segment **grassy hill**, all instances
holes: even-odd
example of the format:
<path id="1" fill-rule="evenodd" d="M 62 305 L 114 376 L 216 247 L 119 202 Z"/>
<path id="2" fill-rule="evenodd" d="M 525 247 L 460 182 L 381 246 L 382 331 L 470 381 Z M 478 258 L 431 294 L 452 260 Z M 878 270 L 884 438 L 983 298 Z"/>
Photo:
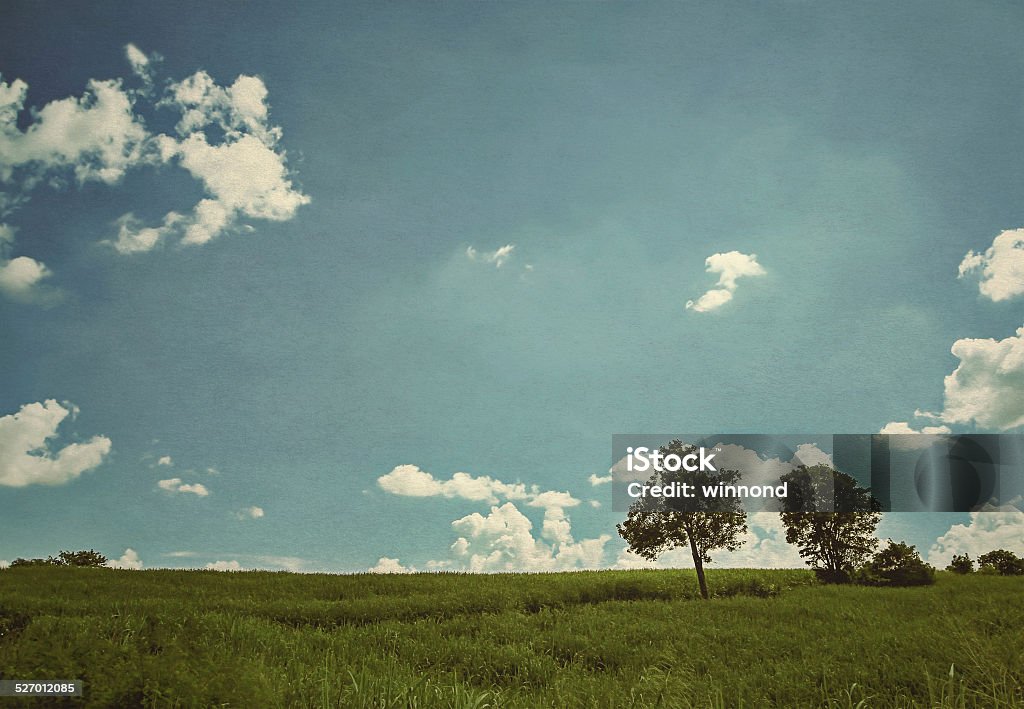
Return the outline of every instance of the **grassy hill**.
<path id="1" fill-rule="evenodd" d="M 822 586 L 806 571 L 710 570 L 709 583 L 716 597 L 707 603 L 696 598 L 696 581 L 691 571 L 612 571 L 530 575 L 473 575 L 349 576 L 254 572 L 28 568 L 0 571 L 0 679 L 84 679 L 85 700 L 62 700 L 67 706 L 398 707 L 501 707 L 974 706 L 1024 706 L 1024 578 L 940 573 L 935 586 L 906 589 Z M 14 699 L 0 699 L 0 708 L 30 705 Z"/>

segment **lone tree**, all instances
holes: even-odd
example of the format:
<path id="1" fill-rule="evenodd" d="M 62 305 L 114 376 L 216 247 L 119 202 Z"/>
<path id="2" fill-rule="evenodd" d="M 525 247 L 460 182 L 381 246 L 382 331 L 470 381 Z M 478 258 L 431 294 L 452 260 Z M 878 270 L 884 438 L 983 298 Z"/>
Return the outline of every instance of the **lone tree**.
<path id="1" fill-rule="evenodd" d="M 787 543 L 798 545 L 800 555 L 813 568 L 820 579 L 830 582 L 848 582 L 855 568 L 861 565 L 879 544 L 874 532 L 880 520 L 880 504 L 871 494 L 869 489 L 859 486 L 854 478 L 823 464 L 810 467 L 801 466 L 782 476 L 781 481 L 788 483 L 788 494 L 782 501 L 781 518 L 786 530 Z"/>
<path id="2" fill-rule="evenodd" d="M 745 513 L 742 508 L 740 499 L 733 497 L 706 497 L 699 493 L 704 485 L 713 486 L 735 484 L 740 472 L 733 470 L 691 472 L 681 468 L 678 472 L 664 470 L 653 474 L 646 485 L 652 486 L 676 483 L 695 486 L 696 497 L 682 499 L 642 495 L 630 506 L 626 520 L 617 526 L 618 533 L 627 541 L 629 550 L 652 561 L 667 550 L 688 545 L 692 556 L 702 598 L 708 599 L 709 595 L 703 565 L 711 562 L 710 552 L 717 549 L 735 550 L 742 544 L 741 537 L 747 530 Z M 658 450 L 663 456 L 676 455 L 681 459 L 697 451 L 695 447 L 674 440 Z"/>

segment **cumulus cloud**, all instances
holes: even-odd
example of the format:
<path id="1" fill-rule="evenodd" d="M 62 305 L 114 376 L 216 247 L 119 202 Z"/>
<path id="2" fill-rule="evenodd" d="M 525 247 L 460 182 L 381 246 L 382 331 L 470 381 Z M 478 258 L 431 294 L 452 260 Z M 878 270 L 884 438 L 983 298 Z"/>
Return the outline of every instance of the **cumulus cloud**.
<path id="1" fill-rule="evenodd" d="M 960 359 L 960 364 L 944 381 L 945 404 L 940 419 L 947 423 L 974 423 L 981 427 L 998 430 L 1005 430 L 1024 425 L 1024 326 L 1017 329 L 1016 334 L 1001 340 L 968 338 L 957 340 L 951 348 L 952 354 Z"/>
<path id="2" fill-rule="evenodd" d="M 447 480 L 441 480 L 413 465 L 401 465 L 377 479 L 380 487 L 390 493 L 403 496 L 456 498 L 491 505 L 487 515 L 475 512 L 452 522 L 452 527 L 459 536 L 450 548 L 451 558 L 430 561 L 427 567 L 433 569 L 450 568 L 484 572 L 508 570 L 533 571 L 578 568 L 592 568 L 600 566 L 609 534 L 576 542 L 571 531 L 571 522 L 566 510 L 580 505 L 581 501 L 567 492 L 540 490 L 537 485 L 510 484 L 488 476 L 473 476 L 466 473 L 456 473 Z M 528 507 L 544 509 L 540 534 L 535 537 L 532 523 L 512 501 L 518 501 Z"/>
<path id="3" fill-rule="evenodd" d="M 175 494 L 181 493 L 186 494 L 193 494 L 200 497 L 204 497 L 209 495 L 209 491 L 202 483 L 188 484 L 184 484 L 181 478 L 176 477 L 158 481 L 158 487 L 163 490 Z"/>
<path id="4" fill-rule="evenodd" d="M 1024 556 L 1024 512 L 1007 507 L 999 511 L 971 512 L 968 524 L 955 524 L 944 534 L 938 538 L 927 554 L 928 562 L 941 569 L 949 564 L 954 554 L 968 554 L 976 561 L 980 555 L 997 549 L 1004 549 Z"/>
<path id="5" fill-rule="evenodd" d="M 946 425 L 932 426 L 923 426 L 919 429 L 915 429 L 907 422 L 889 422 L 878 433 L 883 434 L 890 434 L 889 447 L 899 450 L 925 450 L 940 440 L 942 436 L 951 433 L 951 429 Z"/>
<path id="6" fill-rule="evenodd" d="M 123 255 L 150 251 L 172 238 L 183 244 L 203 244 L 229 231 L 252 230 L 243 219 L 286 221 L 311 199 L 295 186 L 280 142 L 283 130 L 270 122 L 267 86 L 258 76 L 240 75 L 229 85 L 220 85 L 202 69 L 180 82 L 168 82 L 159 97 L 154 90 L 154 58 L 130 43 L 123 50 L 132 72 L 143 80 L 144 89 L 125 89 L 119 79 L 90 80 L 82 95 L 58 99 L 32 110 L 29 125 L 20 129 L 18 120 L 25 110 L 29 86 L 19 78 L 6 83 L 0 76 L 0 186 L 12 186 L 16 191 L 0 193 L 0 218 L 9 214 L 39 183 L 59 187 L 71 180 L 80 185 L 90 182 L 116 184 L 133 168 L 145 165 L 171 164 L 180 166 L 202 184 L 205 196 L 186 213 L 170 210 L 158 224 L 145 224 L 128 211 L 116 221 L 116 236 L 103 241 Z M 44 264 L 26 254 L 10 259 L 10 242 L 0 254 L 0 292 L 23 301 L 50 273 Z M 148 131 L 142 112 L 168 107 L 181 115 L 173 135 L 155 134 Z"/>
<path id="7" fill-rule="evenodd" d="M 159 458 L 157 462 L 157 466 L 171 466 L 173 463 L 171 456 L 165 455 Z"/>
<path id="8" fill-rule="evenodd" d="M 243 570 L 241 564 L 236 560 L 217 560 L 217 561 L 209 563 L 205 566 L 205 569 L 210 570 L 229 572 L 235 572 Z"/>
<path id="9" fill-rule="evenodd" d="M 100 435 L 81 443 L 71 443 L 59 449 L 53 449 L 50 444 L 57 436 L 58 427 L 71 414 L 73 419 L 78 410 L 72 405 L 64 406 L 51 399 L 44 402 L 26 404 L 16 413 L 0 417 L 0 486 L 21 487 L 33 484 L 54 485 L 63 484 L 100 465 L 111 450 L 111 439 Z"/>
<path id="10" fill-rule="evenodd" d="M 970 274 L 979 273 L 979 290 L 981 294 L 995 302 L 1003 301 L 1024 294 L 1024 229 L 1005 230 L 995 238 L 991 246 L 982 253 L 977 253 L 972 250 L 966 254 L 959 266 L 959 278 L 964 278 Z"/>
<path id="11" fill-rule="evenodd" d="M 236 517 L 241 520 L 248 519 L 259 519 L 264 517 L 264 512 L 263 508 L 254 505 L 246 508 L 236 513 Z"/>
<path id="12" fill-rule="evenodd" d="M 556 524 L 564 519 L 561 510 L 552 516 L 546 515 L 541 539 L 535 538 L 532 531 L 532 522 L 510 501 L 499 507 L 493 506 L 487 515 L 473 513 L 451 523 L 453 528 L 460 535 L 451 548 L 454 562 L 462 568 L 474 572 L 525 571 L 549 571 L 600 567 L 604 557 L 604 547 L 610 539 L 610 535 L 601 535 L 597 538 L 574 542 L 567 524 Z"/>
<path id="13" fill-rule="evenodd" d="M 33 185 L 48 174 L 55 175 L 68 170 L 79 184 L 91 181 L 113 184 L 120 180 L 129 168 L 142 161 L 145 142 L 148 135 L 142 119 L 135 114 L 133 99 L 123 88 L 120 80 L 90 80 L 82 96 L 55 100 L 33 112 L 33 120 L 24 131 L 17 127 L 17 117 L 24 109 L 28 86 L 24 81 L 17 79 L 10 83 L 0 82 L 0 182 L 10 182 L 16 175 L 22 184 Z"/>
<path id="14" fill-rule="evenodd" d="M 757 254 L 746 254 L 736 251 L 716 253 L 706 259 L 706 272 L 720 275 L 716 287 L 708 290 L 695 301 L 691 300 L 686 303 L 686 309 L 698 312 L 707 312 L 717 309 L 732 299 L 739 278 L 765 275 L 766 271 L 757 261 Z"/>
<path id="15" fill-rule="evenodd" d="M 9 567 L 11 563 L 7 560 L 0 560 L 0 569 L 5 569 Z"/>
<path id="16" fill-rule="evenodd" d="M 595 474 L 591 474 L 588 479 L 592 486 L 598 486 L 611 483 L 613 479 L 612 475 L 603 476 L 599 476 Z"/>
<path id="17" fill-rule="evenodd" d="M 457 472 L 449 480 L 438 480 L 431 474 L 421 470 L 416 465 L 401 465 L 396 467 L 389 473 L 378 478 L 378 483 L 381 488 L 390 493 L 403 496 L 420 497 L 442 496 L 449 498 L 458 498 L 495 504 L 500 497 L 508 499 L 525 499 L 536 494 L 536 490 L 528 491 L 523 483 L 508 484 L 487 476 L 472 476 L 464 472 Z"/>
<path id="18" fill-rule="evenodd" d="M 369 568 L 367 572 L 377 574 L 401 574 L 414 573 L 415 569 L 408 567 L 402 565 L 397 558 L 381 557 L 375 566 Z"/>
<path id="19" fill-rule="evenodd" d="M 511 257 L 513 252 L 516 248 L 514 244 L 507 244 L 493 251 L 479 251 L 471 245 L 467 248 L 466 253 L 468 260 L 492 264 L 497 268 L 501 268 Z M 529 270 L 532 270 L 532 266 L 528 266 Z"/>
<path id="20" fill-rule="evenodd" d="M 134 549 L 127 548 L 124 553 L 119 559 L 106 561 L 106 566 L 111 568 L 120 569 L 125 569 L 138 570 L 143 568 L 143 563 Z"/>
<path id="21" fill-rule="evenodd" d="M 294 187 L 286 163 L 286 154 L 278 145 L 282 132 L 280 127 L 269 124 L 268 90 L 260 77 L 241 75 L 228 87 L 219 86 L 205 71 L 200 71 L 180 82 L 172 83 L 160 105 L 173 107 L 182 113 L 176 128 L 178 138 L 161 134 L 153 139 L 161 161 L 180 165 L 203 184 L 207 196 L 195 205 L 190 216 L 169 211 L 160 227 L 144 227 L 128 215 L 122 218 L 116 248 L 119 243 L 137 251 L 152 249 L 167 236 L 180 234 L 182 244 L 203 244 L 233 228 L 241 218 L 285 221 L 291 219 L 299 207 L 310 202 L 310 198 Z M 206 132 L 210 127 L 219 129 L 222 139 L 211 144 Z M 117 249 L 123 253 L 129 253 L 123 246 Z"/>
<path id="22" fill-rule="evenodd" d="M 52 275 L 49 269 L 41 262 L 26 256 L 10 257 L 15 244 L 14 227 L 0 222 L 0 292 L 10 299 L 25 302 L 35 300 L 43 294 L 39 287 L 42 281 Z"/>

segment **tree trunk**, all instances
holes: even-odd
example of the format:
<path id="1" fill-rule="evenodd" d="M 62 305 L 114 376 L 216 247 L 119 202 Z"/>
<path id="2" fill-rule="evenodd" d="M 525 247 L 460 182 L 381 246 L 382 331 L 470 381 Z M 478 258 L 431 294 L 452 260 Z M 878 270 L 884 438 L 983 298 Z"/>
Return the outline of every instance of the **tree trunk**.
<path id="1" fill-rule="evenodd" d="M 691 534 L 687 534 L 694 563 L 702 598 L 708 601 L 709 597 L 703 566 L 703 561 Z"/>

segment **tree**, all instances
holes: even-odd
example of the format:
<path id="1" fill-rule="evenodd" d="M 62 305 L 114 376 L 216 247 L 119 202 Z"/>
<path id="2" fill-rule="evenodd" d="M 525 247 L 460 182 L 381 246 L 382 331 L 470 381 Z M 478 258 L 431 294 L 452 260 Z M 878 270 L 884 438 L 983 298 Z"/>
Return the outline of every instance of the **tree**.
<path id="1" fill-rule="evenodd" d="M 59 565 L 81 567 L 101 567 L 105 566 L 108 560 L 104 555 L 91 549 L 87 551 L 80 551 L 72 552 L 62 550 L 55 561 Z"/>
<path id="2" fill-rule="evenodd" d="M 974 563 L 967 553 L 962 555 L 953 555 L 951 562 L 946 568 L 947 571 L 959 574 L 968 574 L 974 572 Z"/>
<path id="3" fill-rule="evenodd" d="M 850 580 L 853 570 L 862 564 L 879 544 L 873 533 L 880 519 L 880 504 L 872 496 L 869 489 L 859 486 L 854 478 L 823 464 L 810 467 L 800 466 L 780 478 L 788 487 L 787 496 L 782 499 L 781 518 L 786 530 L 787 543 L 798 545 L 800 555 L 813 568 L 820 579 L 830 582 L 845 582 Z"/>
<path id="4" fill-rule="evenodd" d="M 91 549 L 87 551 L 61 551 L 57 557 L 49 556 L 45 559 L 39 558 L 28 559 L 18 558 L 11 563 L 11 567 L 54 566 L 97 567 L 104 567 L 108 559 L 102 554 Z"/>
<path id="5" fill-rule="evenodd" d="M 19 557 L 12 561 L 9 568 L 26 567 L 30 567 L 51 565 L 52 561 L 48 559 L 37 558 L 27 559 Z"/>
<path id="6" fill-rule="evenodd" d="M 626 520 L 617 526 L 618 533 L 626 540 L 631 551 L 652 561 L 665 551 L 675 548 L 689 546 L 702 598 L 708 599 L 709 595 L 703 565 L 712 561 L 710 552 L 717 549 L 736 550 L 741 544 L 741 535 L 747 532 L 746 517 L 738 497 L 710 497 L 699 494 L 704 485 L 715 486 L 735 483 L 739 477 L 739 471 L 689 471 L 681 469 L 677 472 L 666 470 L 654 473 L 647 484 L 664 486 L 675 483 L 692 485 L 697 495 L 691 498 L 670 498 L 645 495 L 640 497 L 630 506 Z M 674 440 L 658 450 L 663 456 L 676 455 L 682 458 L 697 451 L 695 447 Z"/>
<path id="7" fill-rule="evenodd" d="M 996 571 L 1001 575 L 1024 575 L 1024 561 L 1013 553 L 1009 551 L 1000 549 L 989 552 L 979 557 L 979 564 L 980 570 L 992 569 Z"/>
<path id="8" fill-rule="evenodd" d="M 935 569 L 921 559 L 915 547 L 902 542 L 894 542 L 891 538 L 887 547 L 876 552 L 873 557 L 858 573 L 858 581 L 870 585 L 909 586 L 933 584 Z"/>

